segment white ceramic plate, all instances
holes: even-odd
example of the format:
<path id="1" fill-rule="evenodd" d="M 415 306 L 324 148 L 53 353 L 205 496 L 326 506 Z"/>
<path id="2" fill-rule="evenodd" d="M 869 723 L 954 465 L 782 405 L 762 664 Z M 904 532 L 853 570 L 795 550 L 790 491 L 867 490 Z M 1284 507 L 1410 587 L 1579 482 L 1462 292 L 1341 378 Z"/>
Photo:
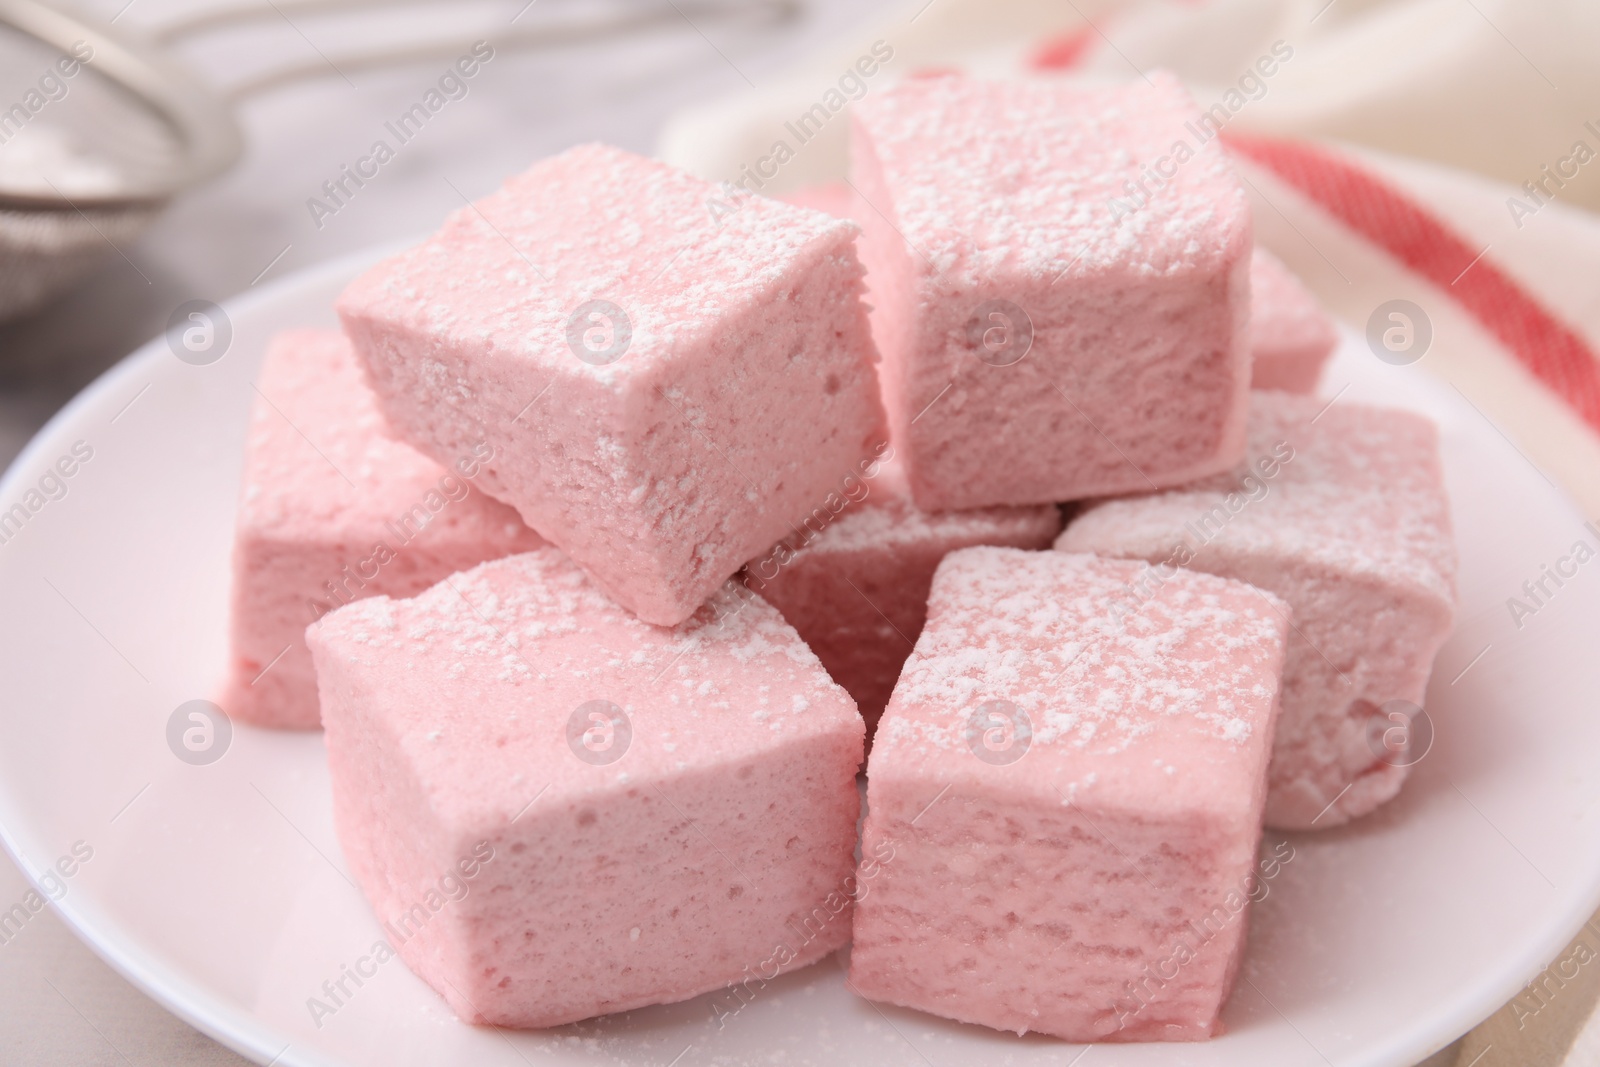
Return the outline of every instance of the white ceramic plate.
<path id="1" fill-rule="evenodd" d="M 1352 339 L 1329 372 L 1327 393 L 1418 407 L 1440 422 L 1462 560 L 1462 622 L 1441 656 L 1428 703 L 1437 738 L 1399 801 L 1351 828 L 1291 839 L 1295 853 L 1254 915 L 1248 959 L 1221 1038 L 1199 1045 L 1074 1046 L 1034 1036 L 1023 1039 L 866 1002 L 845 991 L 838 959 L 776 981 L 719 1029 L 707 998 L 530 1034 L 460 1025 L 429 988 L 392 960 L 319 1027 L 306 1004 L 380 938 L 378 925 L 346 877 L 333 833 L 321 735 L 269 733 L 238 726 L 221 761 L 201 767 L 178 760 L 167 743 L 168 720 L 180 703 L 212 694 L 223 664 L 229 544 L 251 382 L 267 337 L 284 326 L 332 324 L 331 299 L 372 255 L 305 273 L 231 303 L 232 348 L 212 365 L 186 364 L 159 338 L 109 372 L 44 429 L 0 483 L 0 510 L 20 501 L 79 440 L 94 452 L 0 549 L 0 830 L 9 849 L 35 877 L 82 842 L 93 857 L 56 884 L 61 914 L 103 958 L 182 1017 L 257 1061 L 281 1064 L 626 1064 L 1017 1065 L 1296 1067 L 1408 1067 L 1476 1024 L 1552 958 L 1600 901 L 1597 817 L 1600 671 L 1600 563 L 1571 581 L 1518 631 L 1504 601 L 1584 534 L 1579 513 L 1471 406 L 1420 368 L 1381 364 Z"/>

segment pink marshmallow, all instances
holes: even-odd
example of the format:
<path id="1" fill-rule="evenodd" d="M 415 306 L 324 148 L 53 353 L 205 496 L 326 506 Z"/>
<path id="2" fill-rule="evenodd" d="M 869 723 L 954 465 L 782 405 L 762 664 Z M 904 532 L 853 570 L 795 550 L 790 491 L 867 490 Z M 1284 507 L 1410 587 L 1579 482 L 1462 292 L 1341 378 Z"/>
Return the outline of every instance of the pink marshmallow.
<path id="1" fill-rule="evenodd" d="M 1305 393 L 1314 392 L 1324 365 L 1338 345 L 1338 331 L 1332 319 L 1305 286 L 1278 258 L 1257 246 L 1251 262 L 1251 310 L 1250 333 L 1253 368 L 1251 380 L 1253 389 Z"/>
<path id="2" fill-rule="evenodd" d="M 347 340 L 334 331 L 300 330 L 282 333 L 270 344 L 255 386 L 233 557 L 230 676 L 220 702 L 230 715 L 255 725 L 314 729 L 320 722 L 313 667 L 302 636 L 307 625 L 338 605 L 376 594 L 410 596 L 456 570 L 543 544 L 511 509 L 472 490 L 472 482 L 491 453 L 483 443 L 451 458 L 447 469 L 391 437 Z"/>
<path id="3" fill-rule="evenodd" d="M 770 605 L 731 583 L 691 621 L 671 630 L 644 623 L 619 606 L 561 552 L 545 547 L 455 575 L 411 600 L 367 599 L 331 613 L 308 631 L 324 710 L 336 829 L 348 864 L 402 958 L 468 1022 L 541 1028 L 689 997 L 737 983 L 746 998 L 774 976 L 820 959 L 848 942 L 863 725 L 852 701 Z M 456 899 L 438 899 L 440 879 L 475 858 L 479 869 Z"/>
<path id="4" fill-rule="evenodd" d="M 855 105 L 851 170 L 871 291 L 873 335 L 882 354 L 880 376 L 892 434 L 919 506 L 932 510 L 1051 502 L 1172 485 L 1228 469 L 1241 455 L 1250 369 L 1247 336 L 1251 226 L 1245 191 L 1214 139 L 1207 140 L 1198 107 L 1171 75 L 1158 73 L 1126 87 L 1093 89 L 1051 82 L 987 82 L 954 77 L 908 80 Z"/>
<path id="5" fill-rule="evenodd" d="M 1198 1040 L 1215 1034 L 1244 945 L 1284 649 L 1283 606 L 1244 584 L 1181 570 L 1136 608 L 1130 591 L 1144 567 L 1126 560 L 974 547 L 947 555 L 934 578 L 928 623 L 882 717 L 871 756 L 849 983 L 864 996 L 1021 1034 L 1033 1030 L 1073 1041 Z"/>
<path id="6" fill-rule="evenodd" d="M 1434 426 L 1426 418 L 1405 412 L 1263 391 L 1254 395 L 1247 458 L 1236 471 L 1183 489 L 1101 503 L 1078 516 L 1056 542 L 1059 549 L 1178 565 L 1241 580 L 1274 593 L 1293 608 L 1293 620 L 1266 814 L 1267 825 L 1284 829 L 1320 829 L 1339 825 L 1373 810 L 1396 794 L 1431 734 L 1428 722 L 1415 723 L 1435 655 L 1450 633 L 1455 603 L 1456 557 Z"/>
<path id="7" fill-rule="evenodd" d="M 819 211 L 840 219 L 853 219 L 853 192 L 846 182 L 833 182 L 804 187 L 778 197 L 785 202 Z"/>
<path id="8" fill-rule="evenodd" d="M 775 542 L 842 481 L 885 434 L 854 241 L 855 225 L 758 196 L 731 191 L 618 149 L 586 144 L 539 163 L 492 195 L 454 214 L 430 240 L 379 265 L 348 287 L 338 306 L 347 330 L 368 366 L 387 414 L 402 434 L 432 456 L 452 456 L 472 441 L 487 440 L 498 452 L 481 484 L 585 568 L 614 599 L 651 623 L 680 623 L 748 560 Z"/>
<path id="9" fill-rule="evenodd" d="M 925 621 L 928 594 L 938 562 L 952 550 L 978 545 L 1003 545 L 1029 549 L 1048 548 L 1061 528 L 1060 511 L 1053 505 L 1011 508 L 1001 507 L 954 512 L 925 512 L 912 503 L 899 462 L 890 458 L 877 465 L 874 473 L 853 484 L 848 495 L 838 498 L 839 513 L 821 509 L 802 523 L 801 530 L 746 566 L 743 581 L 781 611 L 835 679 L 856 699 L 870 737 Z"/>

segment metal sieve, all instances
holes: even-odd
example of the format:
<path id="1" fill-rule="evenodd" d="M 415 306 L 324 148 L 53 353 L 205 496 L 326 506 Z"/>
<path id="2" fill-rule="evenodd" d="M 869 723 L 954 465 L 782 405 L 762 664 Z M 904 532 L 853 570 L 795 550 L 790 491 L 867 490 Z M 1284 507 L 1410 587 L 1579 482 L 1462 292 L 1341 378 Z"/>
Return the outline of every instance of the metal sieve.
<path id="1" fill-rule="evenodd" d="M 149 224 L 174 195 L 229 168 L 239 156 L 243 143 L 229 103 L 249 95 L 330 71 L 327 60 L 269 70 L 223 93 L 206 85 L 163 56 L 160 47 L 184 37 L 294 12 L 322 14 L 338 10 L 381 6 L 394 0 L 281 0 L 203 11 L 160 30 L 152 42 L 64 13 L 35 0 L 0 0 L 0 321 L 27 312 L 116 254 Z M 670 25 L 695 27 L 698 19 L 786 20 L 799 12 L 801 0 L 711 1 L 697 4 L 670 0 L 660 6 L 625 5 L 605 14 L 512 27 L 495 36 L 495 45 L 516 48 L 559 45 Z M 414 46 L 394 46 L 336 57 L 339 70 L 348 71 L 457 55 L 470 41 L 432 39 Z"/>
<path id="2" fill-rule="evenodd" d="M 240 154 L 241 138 L 230 111 L 210 91 L 155 52 L 123 36 L 29 0 L 0 0 L 0 261 L 0 320 L 24 312 L 98 265 L 120 245 L 136 236 L 174 194 L 227 168 Z"/>

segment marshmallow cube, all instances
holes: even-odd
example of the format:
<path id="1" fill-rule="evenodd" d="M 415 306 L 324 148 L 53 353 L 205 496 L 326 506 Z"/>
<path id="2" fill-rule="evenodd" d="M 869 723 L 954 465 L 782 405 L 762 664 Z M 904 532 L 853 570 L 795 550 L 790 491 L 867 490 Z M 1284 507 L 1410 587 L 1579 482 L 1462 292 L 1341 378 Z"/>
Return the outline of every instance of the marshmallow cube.
<path id="1" fill-rule="evenodd" d="M 911 501 L 899 461 L 889 458 L 868 469 L 855 493 L 842 497 L 838 515 L 822 511 L 804 521 L 801 530 L 747 566 L 743 581 L 781 611 L 839 684 L 852 694 L 865 720 L 869 739 L 925 621 L 928 595 L 938 563 L 952 550 L 979 545 L 1001 545 L 1035 550 L 1049 547 L 1061 528 L 1060 511 L 1054 506 L 1000 507 L 951 512 L 925 512 Z"/>
<path id="2" fill-rule="evenodd" d="M 1257 246 L 1251 262 L 1251 304 L 1250 337 L 1253 362 L 1251 388 L 1306 394 L 1314 392 L 1324 365 L 1338 345 L 1338 332 L 1332 319 L 1306 287 L 1278 258 Z"/>
<path id="3" fill-rule="evenodd" d="M 509 508 L 473 489 L 473 481 L 492 452 L 483 441 L 465 448 L 442 466 L 391 436 L 349 343 L 337 331 L 297 330 L 281 334 L 270 343 L 255 389 L 233 554 L 230 675 L 219 701 L 230 715 L 255 725 L 314 729 L 320 722 L 313 666 L 303 638 L 305 628 L 323 614 L 351 600 L 378 594 L 409 597 L 457 570 L 544 544 Z"/>
<path id="4" fill-rule="evenodd" d="M 482 474 L 484 491 L 516 507 L 527 523 L 581 564 L 614 599 L 650 623 L 681 623 L 747 561 L 774 543 L 848 476 L 885 433 L 852 223 L 696 179 L 664 164 L 604 146 L 586 144 L 539 163 L 500 191 L 455 213 L 430 240 L 375 267 L 348 287 L 338 305 L 347 331 L 367 364 L 389 419 L 406 438 L 434 457 L 454 456 L 471 442 L 487 440 L 497 452 Z"/>
<path id="5" fill-rule="evenodd" d="M 1058 502 L 1173 485 L 1228 469 L 1241 455 L 1250 367 L 1248 346 L 1250 215 L 1244 188 L 1177 79 L 1159 72 L 1123 88 L 1087 88 L 1046 81 L 1000 83 L 948 77 L 908 80 L 855 104 L 851 168 L 869 283 L 873 334 L 882 356 L 880 375 L 891 431 L 919 506 L 932 510 Z"/>
<path id="6" fill-rule="evenodd" d="M 1056 542 L 1060 549 L 1173 564 L 1245 581 L 1274 593 L 1292 607 L 1293 619 L 1266 816 L 1268 826 L 1290 830 L 1325 829 L 1364 815 L 1395 795 L 1421 751 L 1412 751 L 1429 723 L 1415 724 L 1435 655 L 1452 630 L 1457 563 L 1435 429 L 1428 418 L 1405 412 L 1268 392 L 1254 394 L 1247 461 L 1235 472 L 1178 490 L 1099 503 L 1078 516 Z"/>
<path id="7" fill-rule="evenodd" d="M 861 995 L 996 1029 L 1040 1032 L 1073 1041 L 1197 1040 L 1215 1035 L 1245 941 L 1284 644 L 1282 606 L 1241 583 L 1179 570 L 1137 602 L 1129 591 L 1145 567 L 1135 562 L 984 547 L 947 555 L 934 579 L 927 624 L 879 725 L 868 766 L 868 798 L 849 981 Z"/>
<path id="8" fill-rule="evenodd" d="M 331 613 L 308 631 L 323 703 L 336 829 L 346 860 L 404 960 L 467 1021 L 515 1027 L 545 1027 L 693 996 L 809 964 L 844 946 L 849 935 L 863 725 L 854 705 L 770 604 L 731 583 L 690 622 L 670 629 L 644 623 L 613 602 L 568 558 L 548 546 L 455 575 L 411 600 L 371 597 Z M 445 876 L 476 857 L 479 871 L 462 894 L 407 924 Z"/>

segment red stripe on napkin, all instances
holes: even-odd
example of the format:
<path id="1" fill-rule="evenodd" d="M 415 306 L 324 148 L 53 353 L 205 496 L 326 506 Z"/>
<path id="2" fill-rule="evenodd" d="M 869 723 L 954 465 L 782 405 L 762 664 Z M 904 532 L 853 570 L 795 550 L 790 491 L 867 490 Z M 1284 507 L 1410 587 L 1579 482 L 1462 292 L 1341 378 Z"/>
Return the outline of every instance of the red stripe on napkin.
<path id="1" fill-rule="evenodd" d="M 1224 138 L 1231 150 L 1273 172 L 1367 240 L 1380 247 L 1413 272 L 1433 282 L 1489 331 L 1536 377 L 1565 400 L 1590 427 L 1600 432 L 1600 359 L 1584 340 L 1483 255 L 1412 199 L 1377 176 L 1328 149 L 1301 142 L 1225 133 Z"/>

